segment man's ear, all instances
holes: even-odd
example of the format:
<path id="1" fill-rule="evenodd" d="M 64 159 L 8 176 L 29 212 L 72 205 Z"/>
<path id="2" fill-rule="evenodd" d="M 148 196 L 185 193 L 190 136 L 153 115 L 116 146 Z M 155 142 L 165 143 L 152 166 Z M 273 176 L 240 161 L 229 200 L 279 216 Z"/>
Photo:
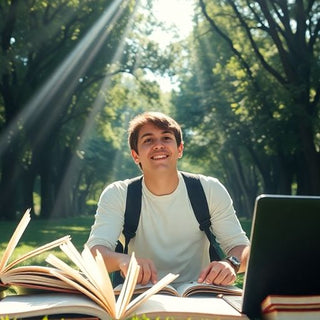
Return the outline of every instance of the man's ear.
<path id="1" fill-rule="evenodd" d="M 182 141 L 178 147 L 178 158 L 182 158 L 183 154 L 184 146 Z"/>
<path id="2" fill-rule="evenodd" d="M 139 157 L 138 153 L 134 150 L 132 148 L 131 153 L 131 155 L 135 163 L 138 164 L 140 163 Z"/>

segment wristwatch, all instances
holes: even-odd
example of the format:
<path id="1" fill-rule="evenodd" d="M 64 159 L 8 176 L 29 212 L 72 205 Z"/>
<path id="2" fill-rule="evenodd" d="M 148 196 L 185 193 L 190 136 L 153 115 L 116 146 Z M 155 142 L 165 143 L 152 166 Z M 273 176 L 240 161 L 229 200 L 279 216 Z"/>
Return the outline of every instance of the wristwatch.
<path id="1" fill-rule="evenodd" d="M 225 260 L 231 264 L 231 265 L 234 269 L 236 273 L 239 271 L 241 263 L 238 258 L 237 258 L 234 256 L 228 256 L 223 260 Z"/>

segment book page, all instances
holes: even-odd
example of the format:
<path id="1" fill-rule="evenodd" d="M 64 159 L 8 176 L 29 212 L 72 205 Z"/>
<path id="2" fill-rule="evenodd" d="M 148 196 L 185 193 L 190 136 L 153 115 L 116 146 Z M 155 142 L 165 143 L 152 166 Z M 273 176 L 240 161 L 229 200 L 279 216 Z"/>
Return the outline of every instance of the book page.
<path id="1" fill-rule="evenodd" d="M 163 288 L 176 279 L 176 278 L 180 275 L 176 274 L 169 273 L 145 292 L 141 294 L 133 300 L 132 300 L 128 306 L 126 311 L 126 315 L 130 314 L 141 304 L 157 293 Z"/>
<path id="2" fill-rule="evenodd" d="M 190 296 L 196 294 L 214 294 L 214 295 L 222 293 L 225 294 L 240 295 L 241 297 L 243 290 L 235 286 L 220 286 L 211 284 L 199 283 L 195 281 L 183 283 L 177 283 L 170 285 L 166 286 L 159 291 L 159 293 L 172 295 L 179 296 Z M 153 286 L 152 282 L 145 285 L 137 284 L 133 294 L 140 294 L 144 292 Z M 119 294 L 123 284 L 120 284 L 114 288 L 115 295 Z"/>
<path id="3" fill-rule="evenodd" d="M 96 258 L 94 258 L 89 248 L 85 247 L 81 256 L 70 240 L 60 247 L 66 254 L 77 266 L 84 275 L 83 276 L 77 271 L 52 254 L 47 257 L 46 261 L 65 273 L 69 275 L 69 279 L 64 275 L 53 272 L 51 273 L 63 280 L 93 300 L 101 306 L 114 318 L 120 318 L 125 311 L 127 305 L 131 299 L 139 272 L 139 267 L 133 253 L 130 261 L 129 268 L 125 283 L 125 284 L 116 303 L 110 278 L 102 257 L 98 251 Z"/>
<path id="4" fill-rule="evenodd" d="M 155 286 L 150 282 L 145 285 L 137 284 L 136 283 L 135 289 L 133 294 L 136 295 L 140 294 L 146 291 L 152 287 Z M 171 285 L 168 284 L 159 291 L 158 292 L 158 293 L 179 296 L 179 294 L 175 288 Z M 120 294 L 121 289 L 123 285 L 124 284 L 118 284 L 114 289 L 114 293 L 116 296 Z"/>
<path id="5" fill-rule="evenodd" d="M 105 264 L 102 256 L 100 252 L 98 251 L 97 250 L 97 255 L 95 259 L 101 275 L 103 279 L 102 286 L 101 284 L 101 289 L 104 293 L 110 303 L 110 307 L 112 308 L 112 313 L 116 315 L 116 301 L 115 296 L 113 292 L 113 288 L 111 280 Z"/>
<path id="6" fill-rule="evenodd" d="M 235 286 L 222 286 L 211 284 L 201 283 L 195 282 L 197 281 L 193 281 L 191 282 L 183 283 L 176 286 L 176 288 L 180 296 L 190 296 L 196 294 L 218 294 L 222 293 L 224 294 L 241 295 L 243 291 L 243 290 Z"/>
<path id="7" fill-rule="evenodd" d="M 52 287 L 56 287 L 56 289 L 62 288 L 67 289 L 71 289 L 68 291 L 75 291 L 73 287 L 69 286 L 68 284 L 52 275 L 51 270 L 53 268 L 42 266 L 21 266 L 23 267 L 18 267 L 10 270 L 2 276 L 2 280 L 6 283 L 12 285 L 24 287 L 25 285 L 30 288 L 34 286 L 35 288 L 48 287 L 48 286 Z M 58 272 L 62 271 L 56 270 Z"/>
<path id="8" fill-rule="evenodd" d="M 22 235 L 31 219 L 30 214 L 31 209 L 28 209 L 24 214 L 22 218 L 9 241 L 9 242 L 6 248 L 0 261 L 0 275 L 3 271 L 3 270 L 11 256 L 14 250 Z"/>
<path id="9" fill-rule="evenodd" d="M 86 271 L 91 281 L 100 292 L 102 292 L 110 304 L 110 306 L 115 307 L 115 297 L 113 292 L 111 280 L 102 256 L 98 250 L 95 258 L 89 249 L 86 245 L 81 255 L 82 264 L 86 266 Z M 115 308 L 113 311 L 115 312 Z"/>
<path id="10" fill-rule="evenodd" d="M 87 246 L 81 256 L 71 242 L 67 242 L 61 246 L 65 252 L 74 263 L 76 263 L 85 276 L 88 274 L 88 279 L 81 275 L 80 272 L 72 268 L 51 253 L 46 260 L 46 261 L 69 276 L 69 278 L 55 271 L 51 271 L 53 275 L 69 284 L 87 296 L 105 309 L 112 318 L 120 319 L 124 317 L 128 312 L 132 312 L 136 307 L 178 277 L 178 275 L 169 274 L 145 292 L 131 302 L 132 297 L 137 281 L 140 269 L 133 252 L 130 260 L 127 274 L 118 298 L 114 306 L 115 298 L 111 282 L 101 254 L 98 251 L 95 259 Z"/>
<path id="11" fill-rule="evenodd" d="M 130 301 L 134 291 L 137 281 L 140 270 L 140 267 L 136 261 L 134 252 L 133 251 L 130 261 L 127 274 L 118 298 L 117 301 L 116 305 L 117 313 L 116 311 L 117 319 L 120 319 L 125 312 L 127 306 Z"/>
<path id="12" fill-rule="evenodd" d="M 105 306 L 105 307 L 111 315 L 116 315 L 116 302 L 115 297 L 113 291 L 112 284 L 108 272 L 100 252 L 97 252 L 97 256 L 94 258 L 89 248 L 85 245 L 82 254 L 79 253 L 71 241 L 69 241 L 62 245 L 61 248 L 70 259 L 83 273 L 87 278 L 88 282 L 92 284 L 96 291 L 94 292 L 99 299 L 101 305 Z"/>
<path id="13" fill-rule="evenodd" d="M 52 293 L 48 294 L 38 294 L 22 296 L 16 295 L 8 296 L 0 301 L 0 317 L 4 318 L 8 315 L 10 319 L 28 318 L 32 319 L 37 316 L 42 317 L 49 315 L 67 314 L 92 315 L 104 320 L 111 320 L 110 316 L 100 307 L 90 299 L 83 295 L 75 294 Z M 60 320 L 65 317 L 59 317 Z M 83 317 L 79 316 L 79 320 Z"/>
<path id="14" fill-rule="evenodd" d="M 99 304 L 105 307 L 111 315 L 115 316 L 116 312 L 116 303 L 109 275 L 101 255 L 99 252 L 95 258 L 94 258 L 89 248 L 85 246 L 82 254 L 79 253 L 71 241 L 69 241 L 61 246 L 61 248 L 71 260 L 83 273 L 87 277 L 88 283 L 92 284 L 94 288 L 94 292 L 96 296 L 99 300 Z M 91 286 L 91 291 L 93 290 Z"/>
<path id="15" fill-rule="evenodd" d="M 65 281 L 76 289 L 77 289 L 79 293 L 81 293 L 86 296 L 98 305 L 104 309 L 106 313 L 110 314 L 111 318 L 115 318 L 115 316 L 112 312 L 112 308 L 109 307 L 108 303 L 105 303 L 101 297 L 99 292 L 94 291 L 96 290 L 91 291 L 88 289 L 89 285 L 85 286 L 82 285 L 61 275 L 57 274 L 57 278 L 58 277 Z"/>
<path id="16" fill-rule="evenodd" d="M 68 235 L 61 238 L 48 243 L 41 246 L 35 249 L 24 254 L 17 259 L 6 266 L 3 270 L 4 273 L 11 269 L 11 268 L 25 260 L 38 255 L 42 253 L 57 247 L 63 244 L 71 239 L 69 235 Z"/>
<path id="17" fill-rule="evenodd" d="M 219 297 L 180 297 L 157 294 L 152 296 L 135 310 L 127 316 L 138 315 L 136 316 L 144 315 L 150 318 L 160 317 L 162 319 L 166 318 L 181 319 L 230 319 L 248 319 L 248 317 L 240 313 Z"/>
<path id="18" fill-rule="evenodd" d="M 59 247 L 61 248 L 61 249 L 68 257 L 83 273 L 88 279 L 90 282 L 96 286 L 98 285 L 96 278 L 96 273 L 99 272 L 95 263 L 94 258 L 87 253 L 87 255 L 86 259 L 84 259 L 75 247 L 71 241 L 70 241 Z M 89 250 L 88 248 L 85 248 L 84 251 Z M 86 261 L 87 258 L 90 261 Z"/>
<path id="19" fill-rule="evenodd" d="M 106 310 L 112 315 L 112 309 L 115 309 L 109 306 L 110 302 L 109 300 L 108 302 L 103 293 L 98 290 L 93 284 L 78 271 L 69 266 L 61 260 L 54 255 L 51 254 L 47 257 L 46 261 L 54 266 L 68 274 L 70 278 L 68 278 L 62 274 L 54 271 L 50 272 L 57 277 L 66 282 L 80 292 L 84 294 L 101 306 Z"/>

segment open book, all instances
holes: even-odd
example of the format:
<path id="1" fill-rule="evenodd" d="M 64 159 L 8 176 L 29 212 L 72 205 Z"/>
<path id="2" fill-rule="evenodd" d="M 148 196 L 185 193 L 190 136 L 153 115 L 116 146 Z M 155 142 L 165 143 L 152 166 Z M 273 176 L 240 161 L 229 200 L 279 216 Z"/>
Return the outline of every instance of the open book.
<path id="1" fill-rule="evenodd" d="M 23 216 L 10 239 L 6 248 L 0 260 L 0 292 L 2 292 L 10 286 L 26 288 L 53 290 L 69 292 L 74 292 L 74 289 L 64 282 L 52 275 L 50 271 L 52 268 L 41 266 L 20 266 L 16 267 L 16 265 L 32 257 L 36 256 L 61 245 L 62 244 L 70 240 L 70 236 L 66 236 L 41 246 L 24 254 L 15 260 L 8 263 L 20 239 L 31 219 L 30 214 L 30 210 L 27 210 Z"/>
<path id="2" fill-rule="evenodd" d="M 237 295 L 241 296 L 243 291 L 243 290 L 235 286 L 223 286 L 211 284 L 201 283 L 195 281 L 190 282 L 174 284 L 167 285 L 158 292 L 164 294 L 183 297 L 187 297 L 199 295 L 203 296 L 206 295 L 216 295 L 220 294 L 227 295 Z M 149 289 L 153 285 L 150 283 L 146 285 L 137 284 L 133 294 L 139 294 Z M 115 295 L 118 295 L 122 287 L 122 284 L 120 284 L 114 288 Z"/>
<path id="3" fill-rule="evenodd" d="M 123 319 L 133 314 L 137 307 L 147 300 L 153 295 L 178 277 L 178 275 L 169 273 L 146 291 L 132 299 L 139 273 L 140 267 L 137 262 L 134 253 L 132 254 L 129 265 L 127 274 L 122 288 L 117 299 L 114 293 L 110 277 L 102 256 L 98 251 L 94 258 L 89 248 L 86 245 L 81 255 L 74 246 L 70 240 L 60 246 L 60 247 L 70 259 L 80 270 L 76 270 L 51 253 L 45 260 L 63 273 L 61 273 L 51 270 L 52 274 L 76 289 L 80 293 L 92 300 L 100 309 L 104 311 L 104 318 Z"/>

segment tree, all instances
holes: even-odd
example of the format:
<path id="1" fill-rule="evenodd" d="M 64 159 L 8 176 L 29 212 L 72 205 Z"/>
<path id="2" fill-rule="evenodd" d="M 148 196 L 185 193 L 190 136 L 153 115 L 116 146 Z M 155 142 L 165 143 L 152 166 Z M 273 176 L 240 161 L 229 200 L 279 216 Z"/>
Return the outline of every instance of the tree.
<path id="1" fill-rule="evenodd" d="M 274 142 L 279 145 L 276 150 L 279 154 L 279 159 L 286 158 L 288 153 L 292 153 L 292 158 L 284 160 L 294 164 L 287 167 L 282 165 L 281 170 L 294 170 L 293 174 L 287 173 L 292 184 L 292 177 L 295 176 L 297 181 L 299 194 L 320 194 L 320 165 L 319 144 L 317 136 L 317 129 L 319 125 L 319 107 L 320 87 L 317 75 L 319 71 L 319 43 L 320 21 L 318 12 L 319 4 L 315 1 L 269 1 L 261 0 L 253 2 L 225 0 L 215 4 L 199 0 L 199 4 L 205 18 L 214 32 L 227 43 L 253 85 L 260 85 L 254 71 L 256 66 L 252 62 L 252 58 L 242 50 L 243 44 L 250 45 L 251 50 L 267 78 L 272 80 L 283 92 L 282 99 L 278 99 L 279 107 L 276 114 L 286 121 L 286 130 L 277 133 L 279 137 L 280 143 Z M 286 141 L 293 141 L 290 152 L 281 155 L 280 151 Z M 230 24 L 228 28 L 219 21 L 223 15 L 228 15 Z M 259 100 L 261 106 L 270 107 L 260 94 Z M 238 33 L 233 31 L 241 29 L 245 37 L 237 38 Z M 275 123 L 277 119 L 268 118 L 271 122 Z M 271 46 L 267 48 L 262 43 L 267 43 Z"/>
<path id="2" fill-rule="evenodd" d="M 176 107 L 176 117 L 183 126 L 185 146 L 184 158 L 193 165 L 193 170 L 217 177 L 224 183 L 231 194 L 240 216 L 249 216 L 252 211 L 252 198 L 258 191 L 258 181 L 256 169 L 248 161 L 249 156 L 243 145 L 243 139 L 239 143 L 240 133 L 245 130 L 239 115 L 234 113 L 229 103 L 230 93 L 235 91 L 227 84 L 235 81 L 234 77 L 220 79 L 222 72 L 213 72 L 214 67 L 217 66 L 217 61 L 222 63 L 230 58 L 230 54 L 221 45 L 216 39 L 207 36 L 202 38 L 199 34 L 203 34 L 203 30 L 201 28 L 195 30 L 195 34 L 191 39 L 189 48 L 192 48 L 189 60 L 187 64 L 190 70 L 185 70 L 184 76 L 180 76 L 181 82 L 180 90 L 173 96 L 173 102 Z M 239 99 L 244 98 L 239 93 Z M 233 94 L 233 99 L 237 98 Z"/>
<path id="3" fill-rule="evenodd" d="M 184 69 L 178 71 L 181 83 L 180 90 L 175 93 L 173 102 L 176 106 L 177 118 L 184 126 L 184 134 L 187 147 L 185 153 L 194 165 L 201 164 L 197 169 L 204 173 L 217 176 L 227 186 L 241 215 L 251 215 L 255 196 L 260 193 L 276 193 L 289 194 L 296 191 L 296 183 L 298 183 L 298 193 L 312 193 L 303 187 L 300 177 L 303 167 L 298 165 L 302 147 L 297 126 L 292 96 L 288 86 L 281 86 L 276 78 L 263 67 L 260 60 L 253 52 L 252 44 L 248 39 L 247 31 L 240 22 L 230 1 L 221 1 L 209 2 L 200 1 L 200 11 L 195 17 L 194 31 L 185 47 L 188 54 Z M 258 51 L 264 55 L 265 61 L 282 74 L 282 64 L 271 37 L 266 36 L 258 22 L 259 14 L 245 18 L 251 31 Z M 314 148 L 319 152 L 319 140 L 317 136 L 319 125 L 319 104 L 315 103 L 315 115 L 312 122 Z M 311 101 L 316 101 L 315 93 L 317 86 L 316 78 L 312 75 L 310 82 Z M 319 44 L 314 46 L 312 65 L 314 73 L 319 67 L 315 58 L 319 51 Z M 243 14 L 249 14 L 247 3 L 238 1 L 238 10 Z M 316 11 L 313 7 L 313 21 L 317 20 Z"/>

